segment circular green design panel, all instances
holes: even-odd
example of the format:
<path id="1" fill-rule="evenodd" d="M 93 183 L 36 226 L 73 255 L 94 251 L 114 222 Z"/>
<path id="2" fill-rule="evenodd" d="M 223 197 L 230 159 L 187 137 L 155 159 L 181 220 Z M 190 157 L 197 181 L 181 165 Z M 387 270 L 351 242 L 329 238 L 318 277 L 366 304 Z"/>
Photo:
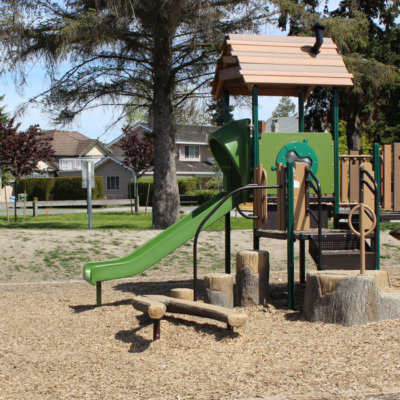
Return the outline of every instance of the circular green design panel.
<path id="1" fill-rule="evenodd" d="M 276 163 L 281 163 L 285 166 L 287 164 L 288 160 L 296 162 L 307 162 L 310 166 L 310 168 L 316 176 L 318 169 L 318 160 L 316 154 L 312 148 L 308 144 L 300 142 L 293 142 L 284 146 L 280 151 L 277 156 Z"/>

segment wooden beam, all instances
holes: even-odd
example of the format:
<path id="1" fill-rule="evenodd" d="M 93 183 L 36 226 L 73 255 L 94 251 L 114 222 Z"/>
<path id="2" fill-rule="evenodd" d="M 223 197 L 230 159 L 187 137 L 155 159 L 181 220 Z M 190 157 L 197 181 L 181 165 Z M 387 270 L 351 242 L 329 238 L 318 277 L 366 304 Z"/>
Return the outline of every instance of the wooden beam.
<path id="1" fill-rule="evenodd" d="M 297 57 L 289 58 L 280 57 L 246 56 L 239 56 L 240 63 L 263 64 L 269 64 L 280 65 L 285 66 L 281 69 L 285 69 L 286 65 L 296 65 L 319 66 L 330 66 L 345 67 L 344 61 L 341 58 L 333 60 L 331 59 L 315 59 L 310 57 L 304 58 Z M 235 63 L 232 59 L 229 63 Z M 227 57 L 230 59 L 235 57 Z M 225 56 L 224 61 L 225 63 Z"/>
<path id="2" fill-rule="evenodd" d="M 314 66 L 292 65 L 286 65 L 283 69 L 281 65 L 263 64 L 259 64 L 247 63 L 240 61 L 240 65 L 242 70 L 251 71 L 266 71 L 273 72 L 271 71 L 292 73 L 297 72 L 320 73 L 326 74 L 327 73 L 331 73 L 338 74 L 343 73 L 347 74 L 348 72 L 345 66 Z"/>
<path id="3" fill-rule="evenodd" d="M 238 62 L 238 61 L 237 57 L 233 56 L 224 56 L 223 59 L 223 64 L 237 64 Z"/>
<path id="4" fill-rule="evenodd" d="M 392 195 L 392 176 L 391 172 L 392 158 L 392 145 L 384 145 L 383 148 L 383 194 L 382 192 L 383 198 L 383 208 L 387 210 L 392 208 L 392 203 L 391 199 Z"/>
<path id="5" fill-rule="evenodd" d="M 227 70 L 233 70 L 237 68 L 242 75 L 261 76 L 276 76 L 299 77 L 308 77 L 331 78 L 354 78 L 353 74 L 345 72 L 346 73 L 318 72 L 310 71 L 306 67 L 307 71 L 280 71 L 258 70 L 248 70 L 243 68 L 241 69 L 238 67 L 234 67 Z M 221 77 L 221 72 L 226 70 L 219 71 Z"/>
<path id="6" fill-rule="evenodd" d="M 310 96 L 311 92 L 314 88 L 314 85 L 311 85 L 307 87 L 305 94 L 305 99 L 306 99 Z"/>
<path id="7" fill-rule="evenodd" d="M 242 76 L 240 71 L 240 67 L 238 66 L 230 68 L 224 69 L 222 69 L 219 73 L 219 80 L 227 80 L 232 79 L 239 78 Z"/>
<path id="8" fill-rule="evenodd" d="M 325 86 L 337 86 L 341 87 L 348 86 L 353 86 L 352 80 L 348 78 L 333 78 L 293 77 L 271 76 L 244 75 L 243 75 L 245 83 L 252 84 L 261 84 L 272 83 L 287 84 L 302 85 Z"/>
<path id="9" fill-rule="evenodd" d="M 308 44 L 300 46 L 292 47 L 283 47 L 263 45 L 261 43 L 258 45 L 252 45 L 248 44 L 244 45 L 236 44 L 231 44 L 231 50 L 237 52 L 235 51 L 247 52 L 266 53 L 289 54 L 295 55 L 300 54 L 304 54 L 309 55 L 309 51 L 312 49 L 312 45 Z M 336 49 L 332 49 L 324 47 L 321 47 L 318 57 L 320 57 L 323 55 L 331 55 L 339 57 Z"/>
<path id="10" fill-rule="evenodd" d="M 273 41 L 264 41 L 246 40 L 242 40 L 228 39 L 227 42 L 232 45 L 241 45 L 264 46 L 288 47 L 311 46 L 313 45 L 309 42 L 304 41 L 300 42 L 293 43 L 295 42 Z M 333 43 L 324 43 L 321 49 L 337 49 L 337 45 Z"/>
<path id="11" fill-rule="evenodd" d="M 400 143 L 394 143 L 393 146 L 393 211 L 400 211 Z"/>

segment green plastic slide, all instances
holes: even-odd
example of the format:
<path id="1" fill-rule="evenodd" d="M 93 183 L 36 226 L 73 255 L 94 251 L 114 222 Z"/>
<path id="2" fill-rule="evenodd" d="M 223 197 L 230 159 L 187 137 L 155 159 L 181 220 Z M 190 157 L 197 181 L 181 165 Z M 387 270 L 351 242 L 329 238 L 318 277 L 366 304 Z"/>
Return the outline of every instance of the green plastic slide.
<path id="1" fill-rule="evenodd" d="M 94 285 L 99 282 L 108 280 L 124 278 L 139 274 L 150 267 L 193 237 L 201 223 L 204 219 L 225 196 L 227 192 L 222 192 L 146 243 L 132 253 L 118 259 L 86 263 L 83 270 L 83 275 L 86 280 Z M 224 187 L 226 191 L 230 191 L 250 183 L 249 154 L 250 142 L 249 119 L 230 122 L 209 136 L 209 142 L 210 148 L 224 175 Z M 203 230 L 236 207 L 234 195 L 226 201 L 213 215 L 206 223 Z"/>
<path id="2" fill-rule="evenodd" d="M 223 191 L 171 226 L 143 245 L 132 253 L 120 258 L 112 260 L 86 263 L 83 270 L 83 275 L 86 280 L 94 285 L 98 282 L 129 277 L 140 273 L 147 269 L 190 239 L 195 236 L 197 230 L 202 221 L 227 193 Z M 206 223 L 203 228 L 204 229 L 232 210 L 235 206 L 235 199 L 231 197 L 220 207 Z"/>

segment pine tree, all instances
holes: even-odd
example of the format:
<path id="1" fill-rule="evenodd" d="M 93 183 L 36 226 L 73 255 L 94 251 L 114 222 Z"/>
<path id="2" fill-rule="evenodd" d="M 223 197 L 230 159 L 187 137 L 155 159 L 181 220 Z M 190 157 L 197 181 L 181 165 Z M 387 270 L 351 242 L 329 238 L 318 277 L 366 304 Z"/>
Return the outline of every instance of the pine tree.
<path id="1" fill-rule="evenodd" d="M 0 123 L 4 123 L 3 124 L 7 123 L 9 119 L 8 114 L 9 113 L 4 112 L 6 105 L 2 106 L 0 106 Z M 0 103 L 4 101 L 5 95 L 1 96 L 0 97 Z"/>
<path id="2" fill-rule="evenodd" d="M 272 113 L 272 118 L 288 117 L 295 116 L 297 115 L 295 111 L 296 109 L 295 104 L 291 101 L 289 97 L 282 97 L 278 105 Z"/>
<path id="3" fill-rule="evenodd" d="M 216 101 L 213 97 L 207 104 L 207 112 L 211 115 L 210 121 L 213 126 L 222 126 L 225 122 L 225 113 L 224 100 L 222 96 L 217 99 Z M 230 104 L 229 109 L 229 120 L 226 122 L 230 122 L 234 120 L 233 112 L 234 110 L 234 106 Z"/>

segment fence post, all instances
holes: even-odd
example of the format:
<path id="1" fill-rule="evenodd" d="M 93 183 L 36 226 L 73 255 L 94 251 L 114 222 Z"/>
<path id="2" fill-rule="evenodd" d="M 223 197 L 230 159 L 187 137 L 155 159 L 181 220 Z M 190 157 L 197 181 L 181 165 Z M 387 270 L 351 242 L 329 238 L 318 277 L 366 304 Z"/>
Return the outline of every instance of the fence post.
<path id="1" fill-rule="evenodd" d="M 38 215 L 38 199 L 39 198 L 35 197 L 33 199 L 33 217 L 37 217 Z"/>
<path id="2" fill-rule="evenodd" d="M 393 146 L 393 211 L 400 211 L 400 143 L 394 143 Z"/>

